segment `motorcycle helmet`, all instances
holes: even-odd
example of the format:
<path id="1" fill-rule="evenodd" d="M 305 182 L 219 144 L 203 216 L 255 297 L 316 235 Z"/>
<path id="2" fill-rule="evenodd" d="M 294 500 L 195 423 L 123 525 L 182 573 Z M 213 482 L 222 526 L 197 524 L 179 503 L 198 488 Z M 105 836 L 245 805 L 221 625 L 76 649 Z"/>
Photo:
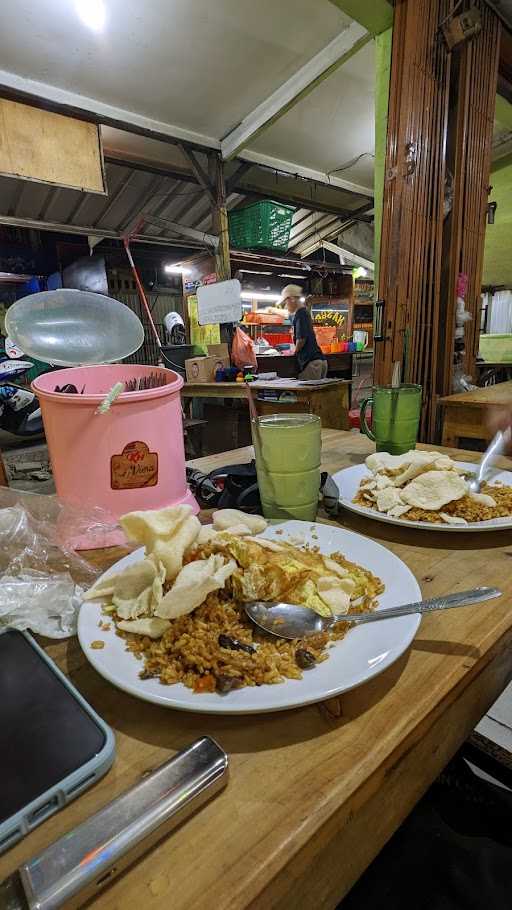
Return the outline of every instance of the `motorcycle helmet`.
<path id="1" fill-rule="evenodd" d="M 174 311 L 170 311 L 164 318 L 164 323 L 169 345 L 178 345 L 185 344 L 186 340 L 184 322 L 182 316 L 178 313 Z"/>

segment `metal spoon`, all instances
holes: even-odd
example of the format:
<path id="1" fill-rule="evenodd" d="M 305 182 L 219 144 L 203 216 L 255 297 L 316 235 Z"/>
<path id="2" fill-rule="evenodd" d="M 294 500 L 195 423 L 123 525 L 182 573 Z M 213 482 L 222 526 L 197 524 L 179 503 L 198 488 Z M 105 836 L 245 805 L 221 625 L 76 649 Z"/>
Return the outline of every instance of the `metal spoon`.
<path id="1" fill-rule="evenodd" d="M 469 482 L 469 488 L 470 492 L 479 493 L 482 485 L 488 475 L 490 469 L 499 456 L 508 448 L 512 440 L 512 431 L 509 426 L 505 431 L 498 431 L 483 455 L 478 467 L 477 473 Z"/>
<path id="2" fill-rule="evenodd" d="M 502 596 L 502 592 L 494 587 L 480 587 L 475 589 L 372 612 L 341 615 L 328 619 L 320 616 L 312 610 L 306 607 L 279 602 L 265 602 L 261 601 L 245 602 L 243 606 L 248 617 L 261 629 L 280 638 L 297 639 L 327 631 L 336 624 L 343 621 L 356 624 L 379 621 L 390 618 L 419 613 L 420 614 L 480 603 Z"/>

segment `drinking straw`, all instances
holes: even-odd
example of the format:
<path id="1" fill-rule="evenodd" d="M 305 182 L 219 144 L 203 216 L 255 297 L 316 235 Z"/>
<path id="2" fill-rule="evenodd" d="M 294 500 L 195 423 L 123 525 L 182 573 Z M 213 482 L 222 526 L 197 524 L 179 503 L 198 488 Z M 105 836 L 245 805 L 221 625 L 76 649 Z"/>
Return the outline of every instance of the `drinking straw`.
<path id="1" fill-rule="evenodd" d="M 247 398 L 251 420 L 257 423 L 257 419 L 258 415 L 253 399 L 252 390 L 250 385 L 246 380 L 245 384 L 247 393 Z"/>
<path id="2" fill-rule="evenodd" d="M 396 361 L 393 366 L 392 380 L 391 384 L 393 389 L 392 394 L 391 421 L 390 431 L 391 439 L 393 436 L 393 430 L 396 419 L 396 414 L 398 406 L 399 392 L 401 376 L 401 361 Z"/>

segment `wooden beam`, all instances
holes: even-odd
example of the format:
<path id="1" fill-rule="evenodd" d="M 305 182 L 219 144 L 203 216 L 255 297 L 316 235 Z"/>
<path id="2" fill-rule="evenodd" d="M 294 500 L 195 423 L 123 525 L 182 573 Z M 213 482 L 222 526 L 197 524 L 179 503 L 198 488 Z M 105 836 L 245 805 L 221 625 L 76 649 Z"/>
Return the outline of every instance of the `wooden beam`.
<path id="1" fill-rule="evenodd" d="M 165 183 L 167 178 L 163 178 L 159 176 L 154 176 L 144 194 L 141 200 L 139 197 L 129 210 L 128 214 L 124 216 L 117 226 L 118 230 L 122 233 L 129 232 L 130 228 L 134 228 L 139 220 L 145 212 L 145 209 L 157 194 L 157 191 L 161 189 Z"/>
<path id="2" fill-rule="evenodd" d="M 138 170 L 144 172 L 171 178 L 181 181 L 197 184 L 197 179 L 191 172 L 180 168 L 175 165 L 156 164 L 146 160 L 141 160 L 135 159 L 127 155 L 123 155 L 111 152 L 105 152 L 104 157 L 105 163 L 116 167 L 128 167 L 133 170 Z"/>
<path id="3" fill-rule="evenodd" d="M 324 230 L 328 227 L 333 225 L 337 222 L 341 222 L 340 216 L 323 215 L 310 224 L 305 227 L 300 231 L 290 237 L 290 245 L 292 248 L 303 246 L 307 241 L 316 236 L 320 237 L 320 231 Z"/>
<path id="4" fill-rule="evenodd" d="M 81 226 L 22 217 L 16 217 L 8 215 L 0 215 L 0 225 L 9 226 L 83 236 L 92 235 L 104 238 L 119 240 L 123 239 L 118 231 L 87 226 Z M 130 243 L 139 242 L 164 246 L 174 246 L 204 249 L 204 234 L 200 233 L 201 241 L 189 239 L 185 244 L 182 240 L 178 241 L 176 238 L 155 236 L 143 234 L 135 234 L 130 239 Z"/>
<path id="5" fill-rule="evenodd" d="M 276 201 L 285 204 L 292 205 L 315 212 L 323 212 L 336 215 L 344 220 L 351 219 L 371 223 L 374 219 L 365 213 L 373 209 L 373 201 L 356 209 L 350 210 L 343 208 L 340 204 L 328 203 L 322 200 L 312 200 L 291 191 L 284 192 L 277 189 L 273 190 L 264 186 L 259 186 L 242 183 L 233 188 L 235 192 L 246 195 L 252 195 L 258 198 L 271 198 Z"/>
<path id="6" fill-rule="evenodd" d="M 196 179 L 208 196 L 212 204 L 216 205 L 216 197 L 215 188 L 211 182 L 207 174 L 198 160 L 194 152 L 182 145 L 180 145 L 180 149 L 190 165 Z"/>
<path id="7" fill-rule="evenodd" d="M 216 250 L 215 257 L 217 278 L 222 281 L 231 279 L 231 271 L 229 237 L 229 227 L 226 203 L 227 197 L 224 175 L 224 164 L 219 154 L 211 153 L 209 157 L 209 178 L 215 189 L 215 204 L 212 210 L 212 230 L 219 238 L 219 244 Z"/>
<path id="8" fill-rule="evenodd" d="M 109 215 L 113 208 L 132 183 L 136 175 L 136 171 L 129 171 L 125 179 L 121 181 L 114 195 L 110 199 L 107 205 L 101 213 L 95 223 L 93 227 L 95 227 Z"/>
<path id="9" fill-rule="evenodd" d="M 393 14 L 392 3 L 387 0 L 330 0 L 334 5 L 351 18 L 362 25 L 373 35 L 377 35 L 384 31 L 392 25 L 393 19 Z"/>
<path id="10" fill-rule="evenodd" d="M 6 71 L 0 69 L 0 96 L 20 101 L 42 109 L 73 116 L 79 119 L 89 121 L 176 145 L 181 144 L 201 150 L 220 149 L 220 143 L 217 139 L 116 107 L 100 101 Z"/>
<path id="11" fill-rule="evenodd" d="M 86 205 L 90 198 L 87 193 L 83 193 L 81 198 L 79 200 L 69 216 L 68 215 L 68 220 L 73 223 L 78 216 L 82 211 Z"/>
<path id="12" fill-rule="evenodd" d="M 42 205 L 41 205 L 37 218 L 43 218 L 45 217 L 50 206 L 55 199 L 57 195 L 61 192 L 61 188 L 57 187 L 49 187 Z"/>
<path id="13" fill-rule="evenodd" d="M 374 262 L 362 256 L 350 247 L 346 246 L 344 247 L 324 240 L 321 245 L 328 250 L 340 256 L 346 257 L 350 259 L 356 264 L 374 271 Z"/>
<path id="14" fill-rule="evenodd" d="M 311 181 L 347 191 L 359 195 L 367 196 L 373 198 L 374 192 L 372 188 L 340 177 L 335 174 L 330 174 L 309 168 L 245 148 L 239 155 L 240 160 L 248 161 L 267 169 L 294 177 L 299 177 Z"/>
<path id="15" fill-rule="evenodd" d="M 333 200 L 337 194 L 334 192 L 343 190 L 359 196 L 374 197 L 372 188 L 320 172 L 278 159 L 245 150 L 238 169 L 231 174 L 226 182 L 227 196 L 234 192 L 250 193 L 241 182 L 248 172 L 253 169 L 253 180 L 261 178 L 263 192 L 272 197 L 273 189 L 267 188 L 269 176 L 272 172 L 272 183 L 276 172 L 280 176 L 288 178 L 302 178 L 296 182 L 305 186 L 305 181 L 318 184 L 320 189 L 333 189 Z M 117 168 L 121 167 L 139 170 L 145 173 L 153 173 L 198 185 L 195 175 L 189 171 L 183 171 L 173 166 L 158 165 L 106 153 L 105 161 L 110 167 Z M 234 186 L 233 177 L 238 186 Z M 312 199 L 309 192 L 308 198 Z"/>
<path id="16" fill-rule="evenodd" d="M 27 186 L 27 181 L 20 179 L 20 180 L 10 207 L 10 214 L 17 216 L 21 201 Z"/>
<path id="17" fill-rule="evenodd" d="M 216 250 L 219 245 L 219 237 L 217 236 L 198 231 L 192 228 L 167 219 L 155 216 L 147 213 L 144 217 L 144 223 L 156 226 L 199 242 L 202 242 L 211 246 Z"/>
<path id="18" fill-rule="evenodd" d="M 221 141 L 221 153 L 224 160 L 230 160 L 273 123 L 289 110 L 300 100 L 311 92 L 313 88 L 341 66 L 371 39 L 371 35 L 358 22 L 352 22 L 345 30 L 318 53 L 282 85 L 245 117 L 238 126 L 227 134 Z"/>
<path id="19" fill-rule="evenodd" d="M 242 161 L 235 170 L 225 182 L 225 187 L 226 195 L 230 195 L 239 180 L 255 166 L 252 162 Z"/>

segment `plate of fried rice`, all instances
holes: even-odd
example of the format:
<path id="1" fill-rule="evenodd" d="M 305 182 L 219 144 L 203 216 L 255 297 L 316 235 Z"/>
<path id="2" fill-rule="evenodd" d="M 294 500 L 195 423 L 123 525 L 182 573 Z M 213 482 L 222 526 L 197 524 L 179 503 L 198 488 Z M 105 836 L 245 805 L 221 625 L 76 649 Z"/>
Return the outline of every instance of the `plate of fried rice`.
<path id="1" fill-rule="evenodd" d="M 443 453 L 425 450 L 413 450 L 398 457 L 381 451 L 369 456 L 365 463 L 346 468 L 334 475 L 340 494 L 340 502 L 343 507 L 358 514 L 383 522 L 426 530 L 461 532 L 492 531 L 512 528 L 512 472 L 496 469 L 478 493 L 470 492 L 469 483 L 477 468 L 475 464 L 454 460 Z"/>
<path id="2" fill-rule="evenodd" d="M 384 608 L 422 599 L 415 576 L 395 554 L 372 540 L 336 526 L 295 521 L 268 524 L 254 515 L 233 523 L 216 513 L 212 527 L 197 527 L 186 506 L 179 506 L 171 520 L 161 512 L 133 513 L 123 526 L 132 540 L 145 544 L 111 567 L 86 595 L 79 614 L 78 633 L 81 646 L 90 663 L 107 681 L 136 697 L 168 707 L 195 712 L 237 714 L 278 711 L 325 700 L 364 683 L 388 667 L 409 647 L 419 626 L 420 616 L 412 615 L 356 627 L 350 624 L 350 613 Z M 279 639 L 258 630 L 246 616 L 240 603 L 251 599 L 300 603 L 324 616 L 340 616 L 332 631 L 295 641 Z M 176 512 L 181 523 L 176 531 Z M 251 519 L 249 531 L 243 524 Z"/>

